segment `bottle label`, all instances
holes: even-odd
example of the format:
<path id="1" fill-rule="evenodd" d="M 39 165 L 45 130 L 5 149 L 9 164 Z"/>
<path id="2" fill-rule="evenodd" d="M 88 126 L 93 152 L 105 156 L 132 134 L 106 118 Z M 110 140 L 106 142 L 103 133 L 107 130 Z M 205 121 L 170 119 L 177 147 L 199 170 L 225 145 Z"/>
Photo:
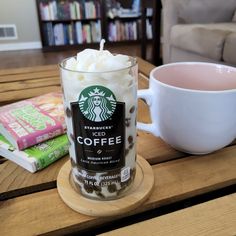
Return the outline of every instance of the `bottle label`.
<path id="1" fill-rule="evenodd" d="M 97 171 L 102 172 L 124 167 L 125 163 L 125 103 L 117 102 L 115 97 L 111 90 L 105 87 L 98 85 L 85 88 L 80 94 L 78 98 L 78 102 L 71 103 L 73 126 L 75 138 L 75 143 L 77 163 L 83 168 L 90 171 Z"/>

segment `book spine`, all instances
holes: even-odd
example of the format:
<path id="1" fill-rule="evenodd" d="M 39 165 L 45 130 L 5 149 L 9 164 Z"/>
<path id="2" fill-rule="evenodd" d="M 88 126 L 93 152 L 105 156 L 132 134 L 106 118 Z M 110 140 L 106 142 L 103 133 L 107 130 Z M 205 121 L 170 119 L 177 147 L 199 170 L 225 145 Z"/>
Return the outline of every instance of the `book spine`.
<path id="1" fill-rule="evenodd" d="M 65 130 L 62 125 L 58 123 L 58 124 L 52 127 L 42 131 L 39 131 L 17 139 L 17 145 L 19 150 L 22 150 L 26 148 L 42 142 L 60 135 L 65 133 Z"/>
<path id="2" fill-rule="evenodd" d="M 70 13 L 71 19 L 76 19 L 75 13 L 74 10 L 74 3 L 72 2 L 69 3 Z"/>
<path id="3" fill-rule="evenodd" d="M 53 30 L 53 24 L 50 22 L 48 26 L 49 26 L 49 45 L 51 46 L 55 45 L 55 42 Z"/>
<path id="4" fill-rule="evenodd" d="M 64 45 L 64 30 L 63 25 L 61 22 L 59 25 L 59 45 Z"/>
<path id="5" fill-rule="evenodd" d="M 72 45 L 74 44 L 73 32 L 73 28 L 72 24 L 69 24 L 68 26 L 69 40 L 69 44 Z"/>
<path id="6" fill-rule="evenodd" d="M 96 13 L 96 17 L 99 18 L 101 17 L 101 9 L 100 2 L 98 1 L 95 2 Z"/>
<path id="7" fill-rule="evenodd" d="M 53 7 L 53 2 L 49 2 L 49 12 L 50 20 L 55 20 L 55 17 Z"/>
<path id="8" fill-rule="evenodd" d="M 46 18 L 44 10 L 44 5 L 41 1 L 39 4 L 40 14 L 42 20 L 46 20 Z"/>
<path id="9" fill-rule="evenodd" d="M 68 25 L 67 24 L 63 24 L 63 29 L 64 41 L 63 45 L 69 44 L 69 40 L 68 29 Z"/>
<path id="10" fill-rule="evenodd" d="M 49 5 L 47 4 L 43 4 L 43 12 L 44 20 L 50 20 L 50 16 Z"/>
<path id="11" fill-rule="evenodd" d="M 81 11 L 81 19 L 85 19 L 86 17 L 86 9 L 85 0 L 81 0 L 81 9 L 80 7 Z"/>
<path id="12" fill-rule="evenodd" d="M 86 25 L 86 33 L 87 43 L 91 43 L 92 39 L 91 38 L 91 29 L 90 25 Z"/>
<path id="13" fill-rule="evenodd" d="M 57 2 L 57 17 L 59 20 L 63 19 L 63 10 L 62 5 Z"/>
<path id="14" fill-rule="evenodd" d="M 77 19 L 81 19 L 81 7 L 79 2 L 75 2 L 76 12 L 76 17 Z"/>
<path id="15" fill-rule="evenodd" d="M 82 23 L 80 22 L 76 22 L 76 32 L 78 43 L 81 44 L 83 43 L 83 36 Z"/>
<path id="16" fill-rule="evenodd" d="M 61 136 L 62 137 L 57 137 L 60 139 L 60 143 L 57 144 L 50 148 L 50 151 L 46 151 L 45 153 L 46 154 L 39 157 L 35 157 L 36 163 L 36 171 L 40 170 L 48 166 L 54 162 L 67 154 L 68 154 L 69 148 L 69 146 L 68 139 Z M 43 145 L 42 143 L 41 146 Z M 53 140 L 52 141 L 53 143 Z"/>
<path id="17" fill-rule="evenodd" d="M 96 42 L 100 42 L 102 38 L 101 26 L 101 22 L 99 19 L 96 24 L 96 33 L 97 35 Z"/>
<path id="18" fill-rule="evenodd" d="M 45 45 L 47 45 L 48 47 L 49 43 L 48 34 L 47 23 L 43 25 L 43 32 L 45 36 L 43 40 Z"/>
<path id="19" fill-rule="evenodd" d="M 119 20 L 114 20 L 116 21 L 111 21 L 108 25 L 108 40 L 112 42 L 118 41 L 131 40 L 137 40 L 138 38 L 139 33 L 138 28 L 139 30 L 138 26 L 140 25 L 140 22 L 133 21 L 123 22 Z"/>

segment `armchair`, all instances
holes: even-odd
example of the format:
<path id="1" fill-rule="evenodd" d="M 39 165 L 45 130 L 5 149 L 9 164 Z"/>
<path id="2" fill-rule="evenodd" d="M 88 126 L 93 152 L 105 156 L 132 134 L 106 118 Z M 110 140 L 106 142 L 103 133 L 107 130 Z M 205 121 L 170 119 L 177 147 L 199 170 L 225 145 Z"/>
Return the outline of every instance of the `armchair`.
<path id="1" fill-rule="evenodd" d="M 162 0 L 163 18 L 163 43 L 162 47 L 163 57 L 163 62 L 166 63 L 182 61 L 201 61 L 218 63 L 232 65 L 236 66 L 236 0 Z"/>

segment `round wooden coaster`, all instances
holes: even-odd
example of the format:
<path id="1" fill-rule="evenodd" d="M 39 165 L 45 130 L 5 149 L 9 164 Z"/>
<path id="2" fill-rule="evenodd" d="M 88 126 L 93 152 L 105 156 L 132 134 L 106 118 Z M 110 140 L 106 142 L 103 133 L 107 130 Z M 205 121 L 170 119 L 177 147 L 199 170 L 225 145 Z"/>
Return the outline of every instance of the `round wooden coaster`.
<path id="1" fill-rule="evenodd" d="M 57 187 L 59 194 L 62 199 L 69 207 L 78 212 L 86 215 L 95 216 L 109 216 L 121 214 L 132 210 L 136 208 L 144 202 L 150 195 L 154 185 L 154 176 L 153 171 L 149 163 L 142 157 L 138 155 L 137 160 L 136 173 L 134 181 L 130 189 L 126 193 L 126 195 L 121 198 L 114 200 L 101 201 L 99 200 L 93 200 L 86 198 L 83 196 L 73 188 L 70 182 L 70 176 L 71 166 L 70 161 L 66 162 L 61 169 L 58 175 L 57 180 Z"/>

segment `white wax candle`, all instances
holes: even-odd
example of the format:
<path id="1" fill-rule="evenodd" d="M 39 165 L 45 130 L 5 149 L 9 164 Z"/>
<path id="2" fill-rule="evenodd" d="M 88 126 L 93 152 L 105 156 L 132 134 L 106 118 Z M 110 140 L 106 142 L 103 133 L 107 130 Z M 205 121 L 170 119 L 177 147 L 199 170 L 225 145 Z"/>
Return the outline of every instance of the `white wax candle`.
<path id="1" fill-rule="evenodd" d="M 125 68 L 131 66 L 131 63 L 128 56 L 120 54 L 114 55 L 107 50 L 104 50 L 104 45 L 105 41 L 103 38 L 100 43 L 100 48 L 99 50 L 91 49 L 86 49 L 82 51 L 77 54 L 76 58 L 71 58 L 71 59 L 67 61 L 66 68 L 72 70 L 87 72 L 103 72 L 117 70 Z"/>

